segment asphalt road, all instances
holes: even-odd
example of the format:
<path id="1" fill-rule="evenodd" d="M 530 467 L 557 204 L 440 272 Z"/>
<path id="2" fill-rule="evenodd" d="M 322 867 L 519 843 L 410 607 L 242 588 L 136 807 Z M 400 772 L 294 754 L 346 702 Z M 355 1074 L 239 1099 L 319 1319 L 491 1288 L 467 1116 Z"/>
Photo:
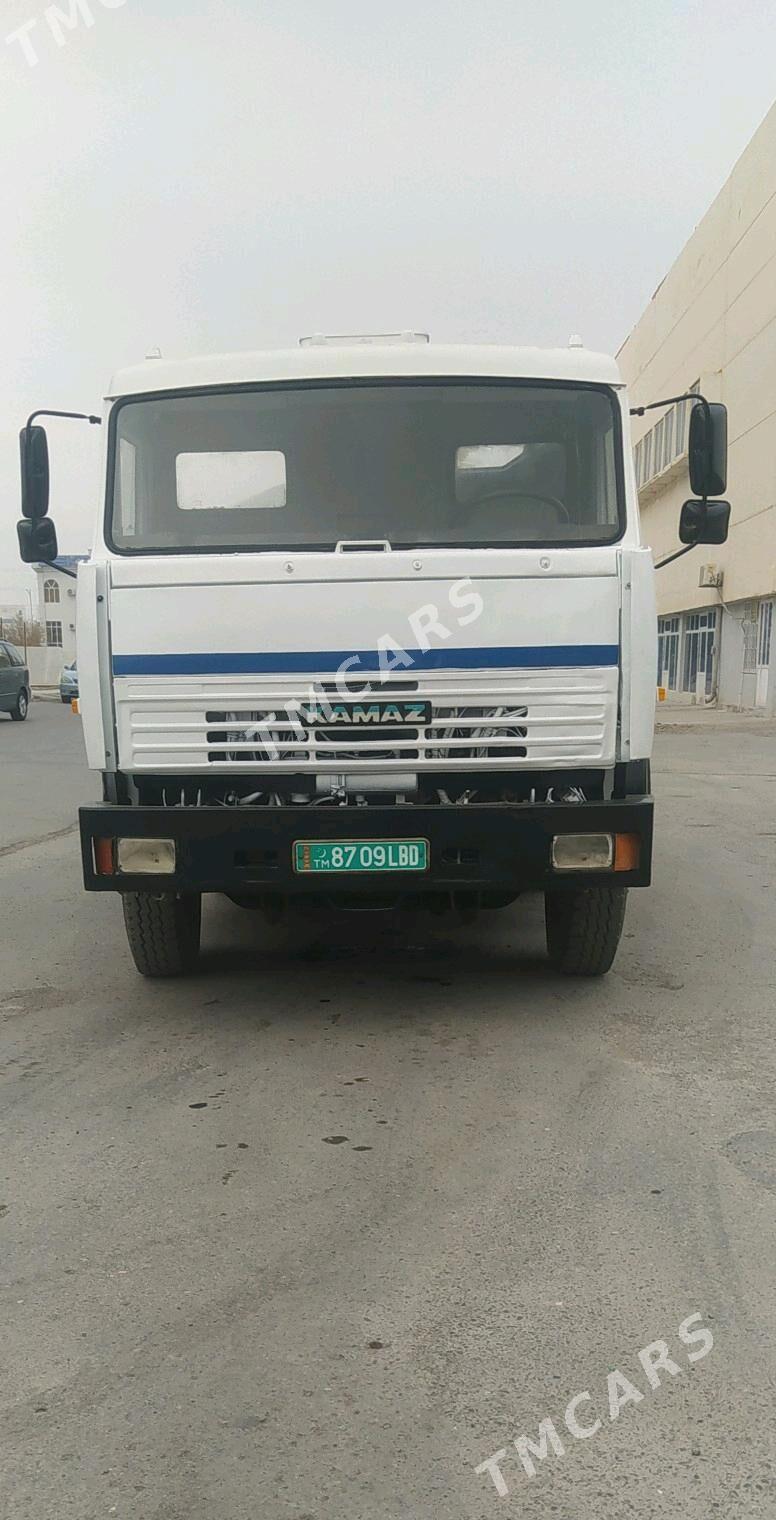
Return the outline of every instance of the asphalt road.
<path id="1" fill-rule="evenodd" d="M 69 826 L 75 802 L 96 792 L 82 762 L 79 722 L 64 708 L 36 704 L 27 725 L 0 725 L 0 1367 L 0 1513 L 28 1520 L 483 1520 L 503 1514 L 533 1520 L 735 1520 L 776 1515 L 773 1401 L 776 1361 L 776 1123 L 774 1119 L 775 735 L 769 730 L 662 734 L 658 740 L 656 886 L 632 895 L 621 954 L 605 982 L 558 981 L 543 963 L 540 909 L 531 901 L 464 928 L 374 916 L 295 922 L 280 931 L 220 900 L 207 901 L 202 976 L 173 984 L 142 982 L 130 964 L 116 900 L 82 894 L 75 833 L 33 842 Z M 566 1448 L 525 1474 L 511 1441 L 551 1415 Z M 663 1338 L 678 1370 L 653 1392 L 637 1352 Z M 714 1334 L 711 1352 L 691 1365 L 677 1327 L 695 1312 Z M 611 1421 L 606 1377 L 617 1368 L 636 1390 Z M 569 1400 L 586 1390 L 577 1418 L 596 1434 L 573 1440 L 562 1421 Z M 502 1464 L 507 1498 L 474 1466 L 511 1447 Z"/>
<path id="2" fill-rule="evenodd" d="M 0 862 L 10 849 L 73 827 L 78 805 L 100 797 L 100 777 L 87 770 L 80 721 L 64 703 L 46 699 L 33 699 L 26 722 L 14 722 L 8 715 L 0 714 Z"/>

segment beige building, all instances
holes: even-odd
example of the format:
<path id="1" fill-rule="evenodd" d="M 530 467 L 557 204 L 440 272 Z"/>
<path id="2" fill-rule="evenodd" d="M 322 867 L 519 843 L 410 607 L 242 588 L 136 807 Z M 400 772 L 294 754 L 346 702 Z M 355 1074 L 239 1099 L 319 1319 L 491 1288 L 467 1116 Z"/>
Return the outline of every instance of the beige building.
<path id="1" fill-rule="evenodd" d="M 720 704 L 776 711 L 776 629 L 772 631 L 776 578 L 776 111 L 773 107 L 621 349 L 619 360 L 634 406 L 695 389 L 727 405 L 729 432 L 728 491 L 732 509 L 729 539 L 724 546 L 700 547 L 658 573 L 659 679 L 674 700 L 718 700 Z M 679 546 L 677 528 L 681 504 L 689 495 L 686 454 L 688 403 L 633 419 L 636 468 L 645 538 L 659 559 Z"/>

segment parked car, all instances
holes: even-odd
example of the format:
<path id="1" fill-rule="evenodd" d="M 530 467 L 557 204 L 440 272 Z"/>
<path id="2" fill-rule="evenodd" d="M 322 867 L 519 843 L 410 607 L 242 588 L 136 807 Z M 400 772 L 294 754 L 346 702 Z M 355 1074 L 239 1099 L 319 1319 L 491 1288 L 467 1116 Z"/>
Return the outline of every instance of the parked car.
<path id="1" fill-rule="evenodd" d="M 30 682 L 29 671 L 22 656 L 15 646 L 6 641 L 0 640 L 0 712 L 8 712 L 14 721 L 23 721 L 27 717 L 30 699 Z"/>
<path id="2" fill-rule="evenodd" d="M 77 698 L 79 694 L 78 683 L 77 664 L 74 660 L 71 665 L 65 665 L 61 673 L 59 687 L 62 702 L 69 704 L 73 698 Z"/>

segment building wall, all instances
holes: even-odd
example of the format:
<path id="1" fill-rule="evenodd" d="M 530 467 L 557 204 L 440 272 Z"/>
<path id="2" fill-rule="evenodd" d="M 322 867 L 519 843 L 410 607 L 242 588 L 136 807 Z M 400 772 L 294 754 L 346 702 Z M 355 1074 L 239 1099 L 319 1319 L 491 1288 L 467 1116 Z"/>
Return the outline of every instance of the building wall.
<path id="1" fill-rule="evenodd" d="M 63 665 L 65 661 L 61 650 L 57 648 L 37 647 L 30 647 L 27 652 L 27 662 L 30 673 L 30 680 L 33 688 L 58 686 Z"/>
<path id="2" fill-rule="evenodd" d="M 58 649 L 59 667 L 72 661 L 76 654 L 75 627 L 75 595 L 76 581 L 56 569 L 47 567 L 36 568 L 38 587 L 38 604 L 36 616 L 47 633 L 47 642 L 52 649 Z M 56 601 L 46 601 L 46 584 L 55 586 L 58 597 Z M 61 645 L 54 641 L 61 637 Z"/>
<path id="3" fill-rule="evenodd" d="M 659 614 L 718 608 L 716 684 L 720 700 L 739 702 L 738 693 L 754 690 L 756 672 L 743 669 L 742 605 L 776 596 L 776 105 L 770 112 L 621 349 L 619 359 L 634 405 L 681 393 L 697 382 L 708 399 L 725 401 L 729 417 L 728 493 L 732 506 L 730 536 L 725 546 L 701 547 L 657 574 Z M 678 547 L 677 527 L 682 501 L 690 494 L 685 462 L 681 459 L 639 489 L 644 536 L 659 557 Z M 723 574 L 722 587 L 699 586 L 700 565 L 712 562 Z M 655 426 L 660 412 L 633 419 L 635 445 Z M 776 700 L 776 677 L 770 683 L 770 701 Z"/>
<path id="4" fill-rule="evenodd" d="M 755 706 L 756 694 L 756 672 L 745 657 L 747 639 L 751 637 L 749 625 L 753 627 L 756 638 L 758 603 L 747 601 L 722 608 L 719 650 L 718 677 L 719 702 L 726 706 L 747 708 Z"/>

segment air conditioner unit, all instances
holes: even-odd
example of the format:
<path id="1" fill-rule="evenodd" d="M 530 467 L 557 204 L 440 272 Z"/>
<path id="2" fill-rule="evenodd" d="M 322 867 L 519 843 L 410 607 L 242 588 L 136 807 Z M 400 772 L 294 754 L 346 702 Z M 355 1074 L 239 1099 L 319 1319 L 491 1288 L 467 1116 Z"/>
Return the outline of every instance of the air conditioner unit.
<path id="1" fill-rule="evenodd" d="M 699 587 L 709 587 L 720 588 L 723 581 L 723 571 L 714 563 L 700 565 L 699 576 Z"/>

